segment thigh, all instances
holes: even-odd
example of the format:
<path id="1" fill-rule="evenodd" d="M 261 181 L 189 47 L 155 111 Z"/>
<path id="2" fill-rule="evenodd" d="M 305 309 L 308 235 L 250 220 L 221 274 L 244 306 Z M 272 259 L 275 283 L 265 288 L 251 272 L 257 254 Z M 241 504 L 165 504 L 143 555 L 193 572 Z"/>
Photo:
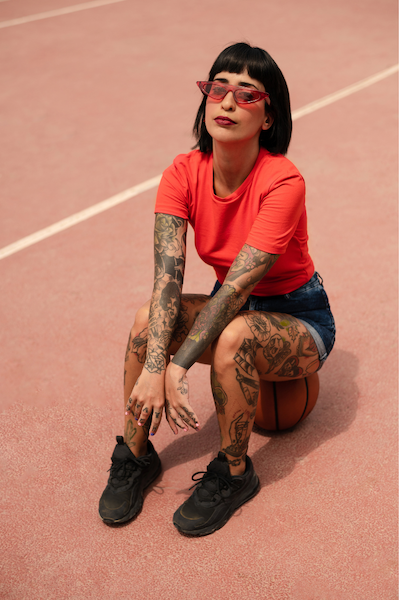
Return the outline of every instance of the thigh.
<path id="1" fill-rule="evenodd" d="M 211 297 L 206 295 L 194 294 L 182 294 L 181 298 L 180 311 L 173 334 L 169 350 L 172 355 L 176 353 L 182 344 L 192 327 L 194 322 L 199 314 L 206 304 L 210 301 Z M 211 364 L 211 349 L 207 348 L 206 350 L 197 362 L 205 364 Z"/>
<path id="2" fill-rule="evenodd" d="M 240 343 L 235 355 L 234 359 L 238 366 L 249 374 L 256 369 L 261 379 L 273 381 L 281 381 L 305 377 L 318 370 L 320 363 L 318 350 L 313 338 L 303 322 L 289 314 L 258 311 L 246 311 L 236 316 L 231 324 L 241 330 L 237 344 Z"/>

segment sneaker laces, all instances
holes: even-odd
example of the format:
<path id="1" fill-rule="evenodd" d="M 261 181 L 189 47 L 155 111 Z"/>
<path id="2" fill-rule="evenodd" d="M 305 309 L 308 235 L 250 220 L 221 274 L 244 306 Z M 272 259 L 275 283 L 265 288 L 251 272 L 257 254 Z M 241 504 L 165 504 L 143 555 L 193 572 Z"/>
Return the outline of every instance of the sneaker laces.
<path id="1" fill-rule="evenodd" d="M 188 489 L 196 488 L 197 494 L 200 500 L 205 501 L 212 501 L 216 495 L 223 496 L 223 491 L 227 490 L 231 487 L 232 481 L 220 473 L 213 471 L 200 471 L 193 474 L 192 479 L 196 483 Z M 200 474 L 200 477 L 195 477 Z"/>
<path id="2" fill-rule="evenodd" d="M 124 486 L 134 473 L 149 466 L 151 462 L 151 457 L 147 455 L 140 457 L 133 457 L 116 460 L 114 459 L 108 472 L 110 472 L 110 480 L 115 488 Z"/>

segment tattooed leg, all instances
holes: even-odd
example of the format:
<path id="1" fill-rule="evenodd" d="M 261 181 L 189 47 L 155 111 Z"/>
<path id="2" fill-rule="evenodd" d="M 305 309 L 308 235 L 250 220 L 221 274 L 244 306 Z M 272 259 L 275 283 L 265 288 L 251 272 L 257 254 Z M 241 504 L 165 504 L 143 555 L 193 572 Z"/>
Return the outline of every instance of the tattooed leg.
<path id="1" fill-rule="evenodd" d="M 252 428 L 259 394 L 259 377 L 255 364 L 256 356 L 261 347 L 257 340 L 250 339 L 250 332 L 248 338 L 244 337 L 240 327 L 236 327 L 242 337 L 242 343 L 232 333 L 233 327 L 230 327 L 229 335 L 222 334 L 213 345 L 213 362 L 211 376 L 212 389 L 216 407 L 221 436 L 221 449 L 226 455 L 232 476 L 244 473 L 247 449 Z M 239 324 L 244 318 L 234 320 Z"/>
<path id="2" fill-rule="evenodd" d="M 213 358 L 211 379 L 213 395 L 222 438 L 221 449 L 226 454 L 232 475 L 241 474 L 245 468 L 245 458 L 259 397 L 260 378 L 273 381 L 279 381 L 307 376 L 318 368 L 318 351 L 309 333 L 302 322 L 289 315 L 251 311 L 246 311 L 233 318 L 213 344 Z"/>
<path id="3" fill-rule="evenodd" d="M 255 415 L 259 392 L 259 378 L 256 371 L 254 376 L 242 375 L 235 366 L 235 362 L 231 353 L 230 365 L 226 357 L 222 360 L 216 348 L 211 377 L 213 394 L 216 407 L 221 436 L 221 449 L 226 455 L 232 476 L 244 473 L 247 449 Z"/>
<path id="4" fill-rule="evenodd" d="M 315 372 L 319 366 L 319 356 L 317 347 L 311 335 L 303 323 L 291 315 L 276 313 L 258 313 L 271 322 L 271 336 L 265 345 L 263 343 L 262 355 L 259 359 L 258 367 L 262 378 L 271 381 L 279 381 L 304 377 Z"/>
<path id="5" fill-rule="evenodd" d="M 239 469 L 243 460 L 244 462 L 247 451 L 249 439 L 250 412 L 247 410 L 242 412 L 240 409 L 234 413 L 229 424 L 229 442 L 226 446 L 223 439 L 223 450 L 227 456 L 228 462 L 233 468 L 238 467 Z"/>
<path id="6" fill-rule="evenodd" d="M 130 333 L 125 356 L 124 375 L 124 412 L 133 388 L 142 371 L 143 365 L 145 361 L 147 344 L 148 308 L 150 303 L 147 303 L 137 311 L 134 325 Z M 138 423 L 131 411 L 125 417 L 125 421 L 124 438 L 125 442 L 136 457 L 147 454 L 148 428 L 138 426 Z"/>
<path id="7" fill-rule="evenodd" d="M 225 414 L 225 405 L 227 404 L 228 398 L 226 393 L 222 387 L 221 383 L 218 380 L 215 372 L 213 367 L 211 367 L 211 383 L 213 396 L 216 409 L 218 415 L 221 414 L 221 415 Z"/>
<path id="8" fill-rule="evenodd" d="M 241 389 L 244 397 L 246 401 L 249 406 L 256 407 L 257 405 L 259 389 L 259 382 L 255 379 L 249 377 L 243 376 L 236 367 L 236 378 L 239 383 Z"/>

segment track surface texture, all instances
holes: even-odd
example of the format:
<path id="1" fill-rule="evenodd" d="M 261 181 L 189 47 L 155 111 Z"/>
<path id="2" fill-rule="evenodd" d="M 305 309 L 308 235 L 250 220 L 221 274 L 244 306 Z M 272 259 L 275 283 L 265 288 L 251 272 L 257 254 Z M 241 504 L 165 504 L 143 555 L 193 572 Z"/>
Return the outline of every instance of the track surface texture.
<path id="1" fill-rule="evenodd" d="M 0 260 L 1 312 L 0 318 L 1 448 L 0 598 L 11 600 L 161 600 L 395 600 L 397 596 L 397 313 L 397 107 L 397 73 L 297 119 L 288 156 L 306 179 L 311 252 L 328 292 L 338 328 L 336 346 L 320 374 L 321 394 L 312 414 L 293 431 L 277 434 L 253 433 L 249 451 L 263 488 L 216 533 L 201 539 L 183 538 L 174 528 L 171 515 L 188 495 L 193 473 L 204 469 L 218 450 L 219 435 L 209 384 L 209 367 L 195 365 L 190 372 L 191 398 L 203 430 L 173 437 L 165 421 L 154 439 L 164 472 L 146 494 L 144 507 L 137 520 L 123 527 L 109 528 L 98 518 L 98 500 L 105 485 L 116 435 L 123 434 L 122 376 L 125 347 L 136 309 L 149 297 L 152 285 L 154 188 Z M 0 4 L 0 126 L 1 202 L 0 249 L 161 174 L 177 154 L 191 150 L 191 128 L 200 98 L 194 81 L 205 78 L 215 57 L 227 44 L 245 40 L 269 50 L 288 80 L 293 111 L 398 64 L 396 1 L 371 1 L 226 0 L 87 3 L 83 10 L 61 11 L 80 2 L 64 0 L 3 0 Z M 210 293 L 214 273 L 196 257 L 191 236 L 184 292 Z"/>

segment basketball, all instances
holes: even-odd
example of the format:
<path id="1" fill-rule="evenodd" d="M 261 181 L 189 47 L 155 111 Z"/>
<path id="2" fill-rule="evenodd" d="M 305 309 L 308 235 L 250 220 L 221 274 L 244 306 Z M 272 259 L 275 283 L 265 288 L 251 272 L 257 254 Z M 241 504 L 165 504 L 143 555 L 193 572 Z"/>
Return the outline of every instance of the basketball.
<path id="1" fill-rule="evenodd" d="M 319 394 L 319 377 L 317 372 L 305 378 L 297 379 L 280 382 L 273 382 L 260 380 L 260 391 L 258 403 L 256 411 L 255 424 L 260 428 L 272 431 L 280 431 L 291 428 L 300 422 L 311 412 L 315 405 Z"/>

